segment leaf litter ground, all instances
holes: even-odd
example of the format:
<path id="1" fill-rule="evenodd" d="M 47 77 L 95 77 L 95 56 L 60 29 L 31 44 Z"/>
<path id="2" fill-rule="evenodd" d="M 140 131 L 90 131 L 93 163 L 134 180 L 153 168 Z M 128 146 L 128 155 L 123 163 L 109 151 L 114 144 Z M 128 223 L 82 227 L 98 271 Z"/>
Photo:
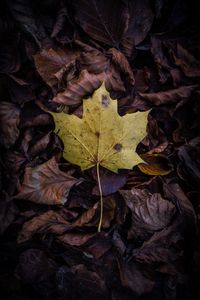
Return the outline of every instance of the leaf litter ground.
<path id="1" fill-rule="evenodd" d="M 199 299 L 200 260 L 199 255 L 199 191 L 200 174 L 199 71 L 199 12 L 197 4 L 184 1 L 114 1 L 78 0 L 73 3 L 69 1 L 24 1 L 3 0 L 0 4 L 0 38 L 1 42 L 0 57 L 0 186 L 0 222 L 1 244 L 0 273 L 1 299 L 32 300 L 37 299 L 95 299 L 122 300 L 139 299 L 143 300 L 158 299 L 182 300 Z M 73 159 L 63 153 L 65 141 L 63 126 L 59 126 L 54 133 L 54 120 L 49 111 L 62 115 L 67 113 L 76 120 L 84 120 L 84 103 L 90 103 L 95 90 L 103 83 L 118 111 L 118 119 L 133 115 L 146 115 L 149 110 L 147 133 L 135 144 L 137 157 L 148 163 L 136 166 L 130 170 L 117 169 L 107 164 L 100 166 L 99 172 L 104 203 L 104 208 L 101 233 L 97 233 L 100 212 L 98 180 L 95 167 L 82 171 Z M 121 144 L 110 135 L 105 137 L 108 143 Z M 112 121 L 111 116 L 105 125 L 109 128 Z M 119 127 L 113 126 L 117 132 L 114 136 L 119 135 Z M 134 131 L 130 123 L 130 130 Z"/>

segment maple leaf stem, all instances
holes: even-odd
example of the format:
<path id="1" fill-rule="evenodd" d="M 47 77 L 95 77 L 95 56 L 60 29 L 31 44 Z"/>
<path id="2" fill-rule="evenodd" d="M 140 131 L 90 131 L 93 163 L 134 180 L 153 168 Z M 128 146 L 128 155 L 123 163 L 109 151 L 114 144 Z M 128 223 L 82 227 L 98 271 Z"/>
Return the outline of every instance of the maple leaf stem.
<path id="1" fill-rule="evenodd" d="M 101 230 L 103 215 L 103 199 L 102 190 L 100 178 L 99 165 L 99 163 L 97 163 L 96 167 L 97 173 L 97 177 L 99 190 L 100 196 L 100 215 L 98 227 L 98 232 L 102 231 Z"/>

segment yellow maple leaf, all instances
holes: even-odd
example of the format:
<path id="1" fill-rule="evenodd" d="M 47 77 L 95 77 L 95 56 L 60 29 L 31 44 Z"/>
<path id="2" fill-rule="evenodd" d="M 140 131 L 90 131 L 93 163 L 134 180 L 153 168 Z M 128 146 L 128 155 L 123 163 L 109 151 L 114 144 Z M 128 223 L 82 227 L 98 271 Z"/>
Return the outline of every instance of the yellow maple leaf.
<path id="1" fill-rule="evenodd" d="M 108 92 L 105 88 L 104 83 L 100 88 L 96 90 L 91 98 L 83 101 L 83 117 L 82 119 L 74 115 L 70 115 L 62 112 L 60 113 L 52 113 L 58 133 L 64 144 L 64 158 L 72 163 L 80 166 L 82 170 L 88 169 L 98 164 L 116 173 L 117 173 L 118 169 L 131 169 L 136 165 L 144 161 L 141 158 L 135 151 L 138 144 L 146 135 L 146 129 L 148 112 L 138 112 L 121 116 L 117 113 L 117 100 L 112 100 Z"/>
<path id="2" fill-rule="evenodd" d="M 70 115 L 63 112 L 59 113 L 52 113 L 56 127 L 55 129 L 62 140 L 64 144 L 64 158 L 72 163 L 80 166 L 83 171 L 94 166 L 97 168 L 97 175 L 101 200 L 100 223 L 99 221 L 98 231 L 100 231 L 102 222 L 103 206 L 103 202 L 101 185 L 99 173 L 99 167 L 100 165 L 116 173 L 118 172 L 118 169 L 131 169 L 136 165 L 144 161 L 141 158 L 136 152 L 136 148 L 138 144 L 146 135 L 146 129 L 148 112 L 138 112 L 121 116 L 117 113 L 117 100 L 112 100 L 103 83 L 100 88 L 95 91 L 91 98 L 83 101 L 83 118 L 80 118 L 74 115 Z"/>

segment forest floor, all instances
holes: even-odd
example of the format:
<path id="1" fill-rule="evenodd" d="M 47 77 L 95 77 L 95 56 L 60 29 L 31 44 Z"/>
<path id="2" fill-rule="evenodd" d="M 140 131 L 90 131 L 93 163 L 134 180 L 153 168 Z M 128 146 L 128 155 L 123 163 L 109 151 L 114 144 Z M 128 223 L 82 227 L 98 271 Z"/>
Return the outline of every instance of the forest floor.
<path id="1" fill-rule="evenodd" d="M 0 299 L 5 300 L 103 300 L 200 300 L 200 242 L 199 237 L 200 199 L 200 80 L 200 12 L 197 1 L 175 0 L 140 1 L 116 0 L 78 0 L 74 1 L 56 0 L 33 1 L 21 0 L 1 0 L 0 5 L 0 186 Z M 99 191 L 95 167 L 82 172 L 80 168 L 63 158 L 63 142 L 55 128 L 54 119 L 49 112 L 62 111 L 82 117 L 83 109 L 83 99 L 90 97 L 103 81 L 112 99 L 117 99 L 119 116 L 140 111 L 149 111 L 146 137 L 137 145 L 137 153 L 146 159 L 150 166 L 146 171 L 136 166 L 131 170 L 120 170 L 118 174 L 101 167 L 100 172 L 104 206 L 101 232 L 97 232 L 100 210 Z"/>

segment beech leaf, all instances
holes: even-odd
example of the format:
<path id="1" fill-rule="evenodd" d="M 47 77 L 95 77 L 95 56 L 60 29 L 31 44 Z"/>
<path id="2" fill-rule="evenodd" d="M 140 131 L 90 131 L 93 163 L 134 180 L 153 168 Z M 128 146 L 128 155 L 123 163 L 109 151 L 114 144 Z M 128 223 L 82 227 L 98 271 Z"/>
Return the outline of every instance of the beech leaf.
<path id="1" fill-rule="evenodd" d="M 111 99 L 109 94 L 103 83 L 102 86 L 94 92 L 93 96 L 87 100 L 83 100 L 83 118 L 81 119 L 74 115 L 65 114 L 64 112 L 60 113 L 52 113 L 58 133 L 64 144 L 64 158 L 72 163 L 80 166 L 83 171 L 97 165 L 100 165 L 116 173 L 118 172 L 118 169 L 130 169 L 143 161 L 136 152 L 136 148 L 138 144 L 146 135 L 146 130 L 148 111 L 144 112 L 137 112 L 133 114 L 127 114 L 124 116 L 120 116 L 117 111 L 117 101 Z"/>

